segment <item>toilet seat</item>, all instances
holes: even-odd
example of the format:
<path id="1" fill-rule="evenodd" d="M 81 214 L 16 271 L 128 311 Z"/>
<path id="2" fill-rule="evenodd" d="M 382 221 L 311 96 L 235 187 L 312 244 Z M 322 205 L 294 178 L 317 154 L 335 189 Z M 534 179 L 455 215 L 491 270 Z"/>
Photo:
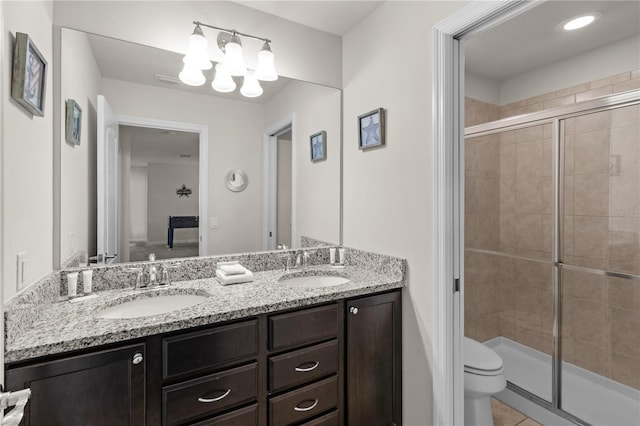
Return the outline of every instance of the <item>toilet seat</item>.
<path id="1" fill-rule="evenodd" d="M 467 373 L 485 376 L 495 376 L 503 373 L 503 362 L 500 356 L 483 344 L 472 339 L 465 337 L 463 339 L 463 348 L 464 370 Z"/>

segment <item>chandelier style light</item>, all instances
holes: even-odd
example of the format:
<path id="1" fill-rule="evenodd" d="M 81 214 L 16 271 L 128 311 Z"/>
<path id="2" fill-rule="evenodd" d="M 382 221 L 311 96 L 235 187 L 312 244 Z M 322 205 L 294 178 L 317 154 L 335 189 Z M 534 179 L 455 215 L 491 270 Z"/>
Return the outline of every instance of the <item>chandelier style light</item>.
<path id="1" fill-rule="evenodd" d="M 214 90 L 224 93 L 233 92 L 237 86 L 233 77 L 243 77 L 243 83 L 240 92 L 244 97 L 257 97 L 264 93 L 259 81 L 274 81 L 279 78 L 274 65 L 274 55 L 271 49 L 269 39 L 263 38 L 194 21 L 195 28 L 189 39 L 189 46 L 186 54 L 183 59 L 184 66 L 179 75 L 180 80 L 186 85 L 195 86 L 201 86 L 207 81 L 203 71 L 213 69 L 212 61 L 216 63 L 214 73 L 214 78 L 211 85 Z M 255 70 L 247 70 L 244 60 L 240 36 L 265 42 L 258 54 L 258 62 Z M 208 42 L 201 27 L 208 27 L 219 31 L 217 38 L 217 46 L 214 50 L 213 57 L 209 57 Z"/>

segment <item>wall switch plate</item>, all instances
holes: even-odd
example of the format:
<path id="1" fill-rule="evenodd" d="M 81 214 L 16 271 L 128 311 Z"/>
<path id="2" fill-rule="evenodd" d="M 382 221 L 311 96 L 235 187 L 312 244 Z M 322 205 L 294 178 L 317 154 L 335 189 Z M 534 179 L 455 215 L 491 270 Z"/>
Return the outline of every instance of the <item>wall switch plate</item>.
<path id="1" fill-rule="evenodd" d="M 219 218 L 217 217 L 210 217 L 209 226 L 210 229 L 217 229 L 218 227 L 218 222 Z"/>
<path id="2" fill-rule="evenodd" d="M 27 278 L 27 252 L 21 252 L 17 254 L 16 273 L 16 286 L 18 291 L 22 289 L 26 286 Z"/>

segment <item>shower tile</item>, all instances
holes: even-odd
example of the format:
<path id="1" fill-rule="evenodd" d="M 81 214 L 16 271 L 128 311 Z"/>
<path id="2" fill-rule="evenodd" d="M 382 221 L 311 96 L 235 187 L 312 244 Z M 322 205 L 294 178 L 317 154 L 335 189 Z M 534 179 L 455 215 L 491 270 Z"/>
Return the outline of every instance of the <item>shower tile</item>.
<path id="1" fill-rule="evenodd" d="M 613 351 L 635 358 L 640 358 L 640 312 L 613 308 L 611 310 L 611 347 Z"/>
<path id="2" fill-rule="evenodd" d="M 640 390 L 640 359 L 626 356 L 613 351 L 611 355 L 611 378 L 621 383 L 634 388 Z"/>
<path id="3" fill-rule="evenodd" d="M 592 89 L 600 88 L 602 87 L 611 85 L 619 82 L 626 81 L 630 79 L 630 72 L 626 72 L 624 73 L 618 74 L 605 78 L 597 80 L 591 82 L 590 87 Z"/>
<path id="4" fill-rule="evenodd" d="M 563 120 L 565 132 L 565 135 L 571 135 L 575 134 L 575 118 L 569 118 L 564 120 Z"/>
<path id="5" fill-rule="evenodd" d="M 637 260 L 640 253 L 640 217 L 611 217 L 609 220 L 609 226 L 610 230 L 609 235 L 609 257 L 612 261 L 624 263 L 633 263 Z M 632 272 L 626 268 L 621 271 L 628 272 Z"/>
<path id="6" fill-rule="evenodd" d="M 585 175 L 576 175 L 574 178 L 574 186 L 575 190 L 574 195 L 575 199 L 574 214 L 581 216 L 606 216 L 609 208 L 609 174 L 587 174 Z"/>
<path id="7" fill-rule="evenodd" d="M 563 281 L 563 293 L 575 299 L 579 302 L 584 301 L 605 305 L 609 304 L 609 284 L 605 276 L 576 271 L 571 271 L 565 270 L 562 275 Z"/>
<path id="8" fill-rule="evenodd" d="M 501 178 L 499 185 L 500 209 L 501 212 L 514 213 L 515 211 L 516 199 L 516 180 L 512 178 Z"/>
<path id="9" fill-rule="evenodd" d="M 562 106 L 573 104 L 575 103 L 575 96 L 576 95 L 572 94 L 567 96 L 557 97 L 551 100 L 547 101 L 544 102 L 544 110 L 549 109 L 557 107 Z"/>
<path id="10" fill-rule="evenodd" d="M 514 214 L 504 213 L 500 215 L 500 250 L 507 252 L 511 251 L 516 245 L 516 215 Z"/>
<path id="11" fill-rule="evenodd" d="M 590 83 L 585 83 L 577 85 L 567 88 L 556 91 L 556 98 L 558 97 L 562 97 L 582 92 L 590 89 L 591 87 Z"/>
<path id="12" fill-rule="evenodd" d="M 542 145 L 542 176 L 551 177 L 553 173 L 553 146 L 552 139 L 548 137 L 544 137 Z"/>
<path id="13" fill-rule="evenodd" d="M 499 134 L 499 138 L 501 146 L 505 146 L 514 144 L 517 142 L 516 139 L 516 131 L 512 130 L 513 131 L 508 131 L 502 132 Z"/>
<path id="14" fill-rule="evenodd" d="M 637 311 L 640 312 L 640 281 L 611 277 L 608 278 L 609 286 L 609 298 L 611 307 Z"/>
<path id="15" fill-rule="evenodd" d="M 601 130 L 585 133 L 577 133 L 575 137 L 574 168 L 575 174 L 609 173 L 610 156 L 609 130 Z"/>
<path id="16" fill-rule="evenodd" d="M 609 95 L 613 93 L 613 85 L 609 85 L 582 92 L 576 94 L 576 102 L 580 102 L 600 97 Z"/>
<path id="17" fill-rule="evenodd" d="M 623 82 L 617 83 L 614 86 L 614 93 L 619 93 L 632 90 L 640 89 L 640 79 L 637 78 L 635 79 Z"/>
<path id="18" fill-rule="evenodd" d="M 543 177 L 542 180 L 542 214 L 553 214 L 553 183 L 551 177 Z"/>
<path id="19" fill-rule="evenodd" d="M 535 140 L 519 143 L 516 146 L 516 176 L 519 177 L 542 176 L 542 140 Z"/>
<path id="20" fill-rule="evenodd" d="M 608 377 L 610 373 L 610 355 L 608 350 L 596 345 L 576 339 L 574 342 L 574 354 L 575 364 L 598 374 Z"/>
<path id="21" fill-rule="evenodd" d="M 528 104 L 533 104 L 550 100 L 554 99 L 556 97 L 556 93 L 554 92 L 550 92 L 545 94 L 532 97 L 527 100 Z"/>
<path id="22" fill-rule="evenodd" d="M 611 209 L 608 216 L 634 216 L 632 215 L 640 216 L 640 174 L 628 174 L 624 175 L 611 176 Z"/>
<path id="23" fill-rule="evenodd" d="M 574 306 L 573 319 L 573 336 L 577 339 L 583 342 L 599 346 L 604 348 L 609 346 L 609 329 L 608 306 L 601 303 L 594 303 L 581 298 Z"/>
<path id="24" fill-rule="evenodd" d="M 565 216 L 563 225 L 564 229 L 563 240 L 563 251 L 565 256 L 569 256 L 573 255 L 575 251 L 574 238 L 574 216 Z"/>
<path id="25" fill-rule="evenodd" d="M 512 144 L 508 145 L 500 145 L 500 176 L 501 180 L 508 179 L 514 179 L 516 174 L 516 145 Z"/>
<path id="26" fill-rule="evenodd" d="M 515 226 L 516 234 L 516 248 L 520 249 L 540 251 L 542 248 L 542 215 L 537 215 L 517 214 L 515 218 L 516 220 Z"/>
<path id="27" fill-rule="evenodd" d="M 498 283 L 491 283 L 478 286 L 469 289 L 470 293 L 465 298 L 465 305 L 466 307 L 467 298 L 470 299 L 469 308 L 471 311 L 482 315 L 493 314 L 497 314 L 500 310 L 499 287 Z"/>
<path id="28" fill-rule="evenodd" d="M 564 206 L 563 204 L 564 211 L 564 215 L 573 216 L 575 213 L 574 209 L 575 205 L 575 176 L 566 176 L 564 180 Z"/>
<path id="29" fill-rule="evenodd" d="M 465 189 L 465 211 L 468 213 L 499 213 L 499 184 L 497 178 L 468 177 L 467 181 L 467 185 Z"/>
<path id="30" fill-rule="evenodd" d="M 611 127 L 614 128 L 628 126 L 633 125 L 637 125 L 640 121 L 640 105 L 633 105 L 615 109 L 611 111 Z"/>
<path id="31" fill-rule="evenodd" d="M 600 259 L 608 259 L 608 248 L 609 226 L 608 218 L 602 217 L 574 216 L 574 251 L 576 256 Z"/>
<path id="32" fill-rule="evenodd" d="M 565 134 L 564 143 L 564 172 L 565 176 L 575 174 L 575 134 Z"/>
<path id="33" fill-rule="evenodd" d="M 465 318 L 465 334 L 466 336 L 481 342 L 500 336 L 499 323 L 499 314 L 492 314 L 490 315 L 481 315 L 473 318 L 473 320 L 469 321 Z"/>
<path id="34" fill-rule="evenodd" d="M 520 286 L 516 295 L 516 305 L 518 324 L 526 323 L 537 327 L 537 330 L 541 330 L 543 312 L 542 305 L 545 301 L 543 299 L 542 290 L 526 286 Z"/>
<path id="35" fill-rule="evenodd" d="M 542 191 L 542 178 L 537 176 L 528 176 L 526 177 L 519 177 L 516 179 L 515 202 L 515 209 L 516 213 L 533 214 L 542 214 Z"/>
<path id="36" fill-rule="evenodd" d="M 606 110 L 601 112 L 584 114 L 579 116 L 575 118 L 575 134 L 590 132 L 598 130 L 609 129 L 611 121 L 611 111 Z"/>
<path id="37" fill-rule="evenodd" d="M 635 70 L 631 71 L 631 79 L 636 79 L 640 78 L 640 70 Z"/>
<path id="38" fill-rule="evenodd" d="M 546 214 L 542 216 L 542 250 L 550 255 L 552 251 L 553 245 L 552 232 L 553 234 L 553 220 L 551 215 Z"/>
<path id="39" fill-rule="evenodd" d="M 618 127 L 611 129 L 611 155 L 620 155 L 619 166 L 619 172 L 622 174 L 635 174 L 640 168 L 640 126 L 636 125 L 629 125 L 631 126 Z"/>
<path id="40" fill-rule="evenodd" d="M 517 142 L 539 141 L 543 139 L 544 129 L 542 125 L 535 125 L 515 130 L 516 134 L 516 138 Z"/>

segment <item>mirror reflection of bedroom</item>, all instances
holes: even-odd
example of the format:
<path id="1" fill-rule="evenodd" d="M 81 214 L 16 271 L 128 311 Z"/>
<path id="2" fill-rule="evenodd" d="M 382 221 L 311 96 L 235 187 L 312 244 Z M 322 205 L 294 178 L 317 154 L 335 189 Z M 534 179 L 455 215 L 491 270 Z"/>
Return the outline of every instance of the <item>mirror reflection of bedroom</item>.
<path id="1" fill-rule="evenodd" d="M 128 238 L 129 256 L 130 261 L 148 260 L 150 253 L 155 253 L 157 259 L 198 256 L 199 172 L 199 135 L 195 133 L 120 125 L 119 132 L 123 159 L 121 176 L 123 193 L 121 212 L 125 228 L 124 237 Z"/>

